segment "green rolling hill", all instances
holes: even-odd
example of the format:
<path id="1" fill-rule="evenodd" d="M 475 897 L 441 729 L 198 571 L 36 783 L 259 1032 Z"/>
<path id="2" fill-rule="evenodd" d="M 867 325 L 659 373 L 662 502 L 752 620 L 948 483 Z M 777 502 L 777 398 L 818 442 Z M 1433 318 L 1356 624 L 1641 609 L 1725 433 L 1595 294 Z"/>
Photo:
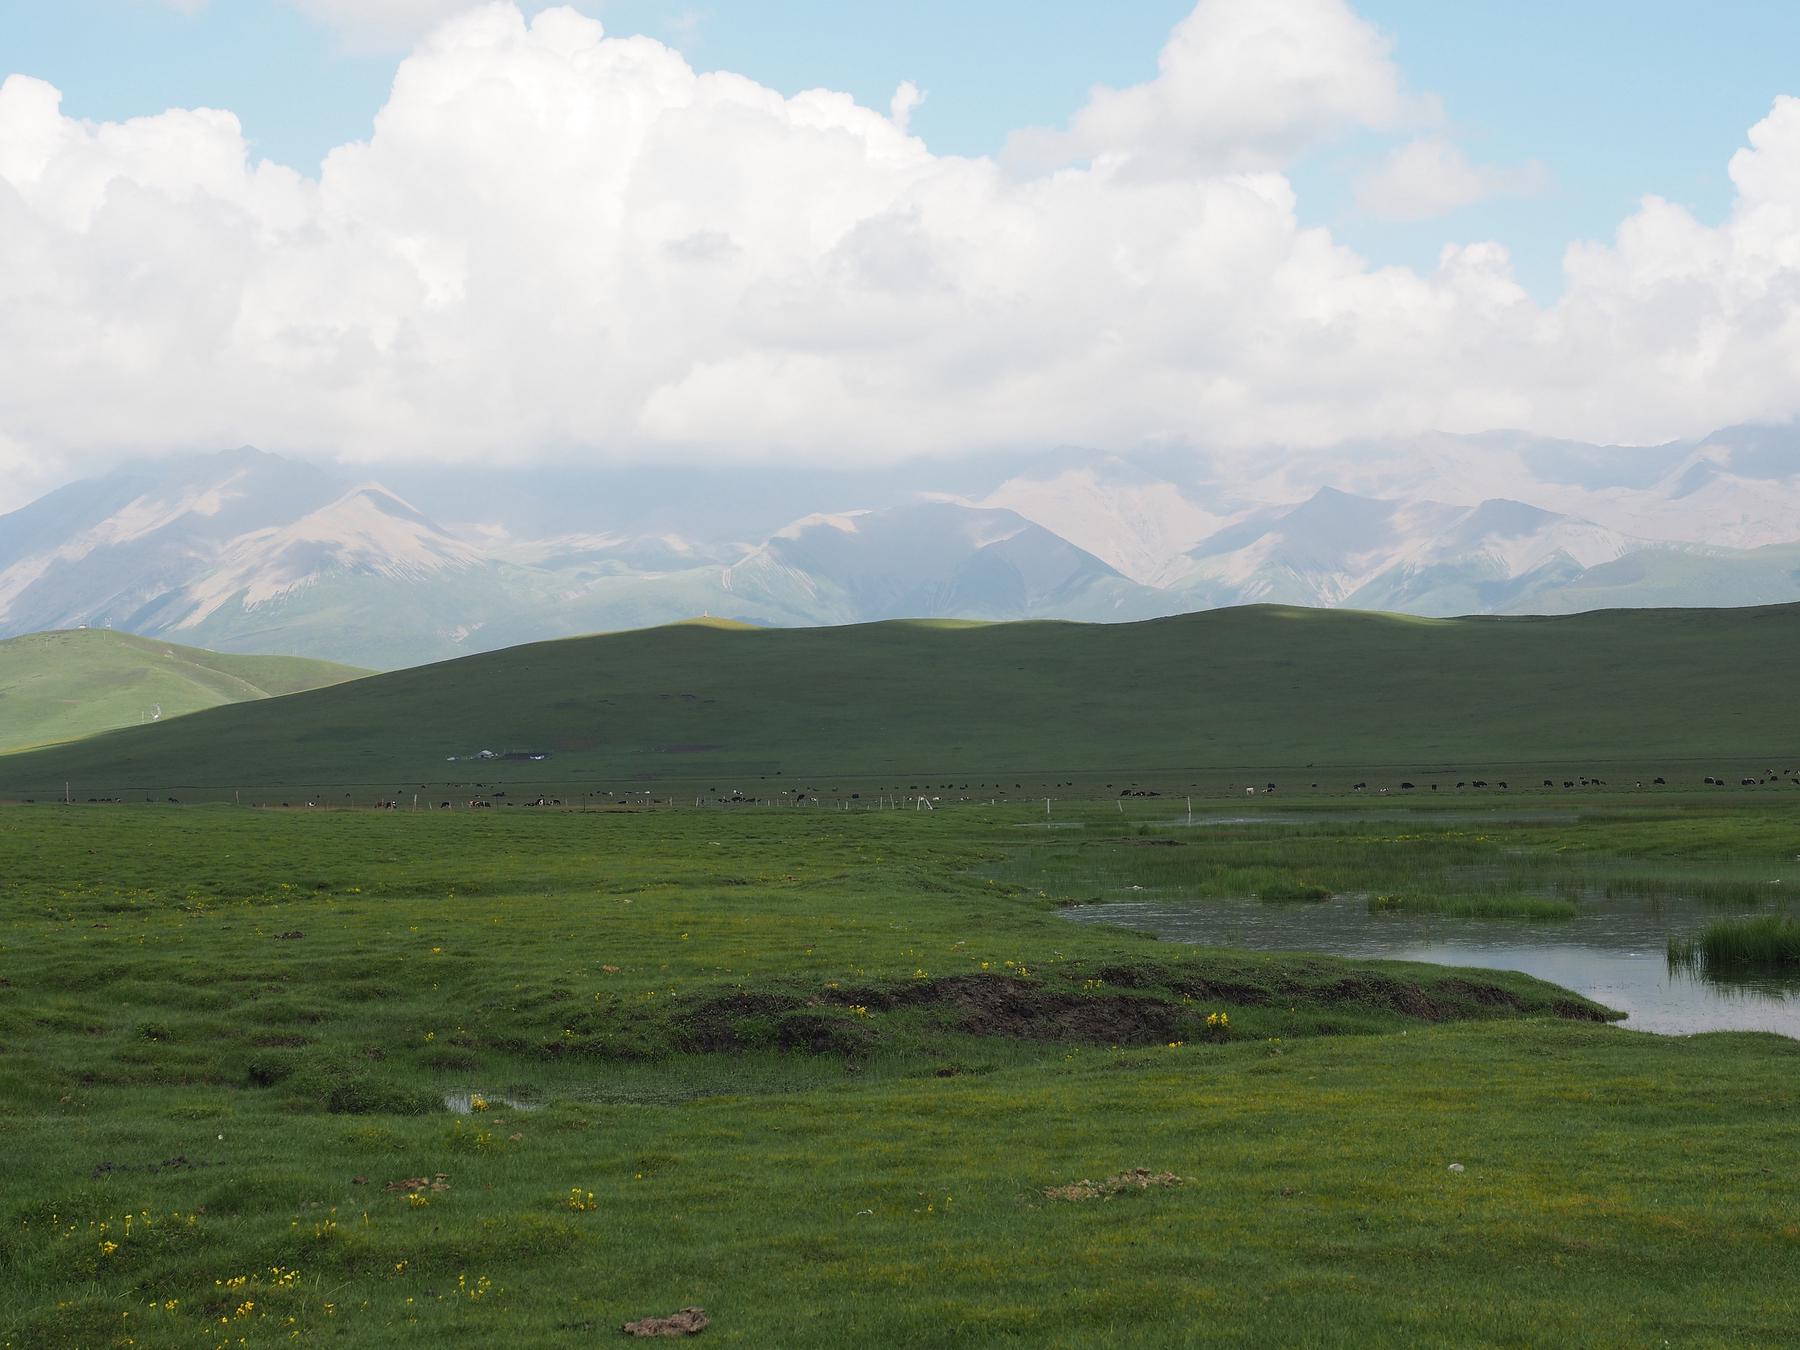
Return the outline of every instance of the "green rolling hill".
<path id="1" fill-rule="evenodd" d="M 283 656 L 227 655 L 104 629 L 85 629 L 32 634 L 0 642 L 0 751 L 70 741 L 117 728 L 169 720 L 201 710 L 309 690 L 357 678 L 367 672 L 333 663 Z"/>
<path id="2" fill-rule="evenodd" d="M 619 788 L 674 781 L 748 790 L 763 775 L 796 787 L 852 778 L 901 784 L 909 776 L 1210 772 L 1221 780 L 1235 767 L 1316 766 L 1312 778 L 1376 767 L 1626 762 L 1640 766 L 1717 755 L 1721 772 L 1800 763 L 1800 705 L 1790 690 L 1800 659 L 1800 607 L 1602 612 L 1569 616 L 1430 620 L 1378 614 L 1255 606 L 1129 624 L 896 622 L 826 629 L 761 630 L 702 623 L 527 645 L 97 736 L 77 743 L 0 758 L 0 794 L 152 789 L 369 785 L 385 791 L 448 783 L 600 785 Z M 519 757 L 470 761 L 482 751 Z"/>

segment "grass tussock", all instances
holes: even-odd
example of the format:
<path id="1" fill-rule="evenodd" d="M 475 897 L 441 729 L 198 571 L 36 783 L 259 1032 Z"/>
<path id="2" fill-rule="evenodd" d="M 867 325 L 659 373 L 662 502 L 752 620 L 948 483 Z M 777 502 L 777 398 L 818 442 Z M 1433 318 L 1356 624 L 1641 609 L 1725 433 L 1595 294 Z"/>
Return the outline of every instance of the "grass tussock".
<path id="1" fill-rule="evenodd" d="M 1312 882 L 1283 879 L 1269 884 L 1257 893 L 1259 900 L 1268 903 L 1318 902 L 1330 899 L 1334 892 L 1329 888 Z"/>
<path id="2" fill-rule="evenodd" d="M 1769 915 L 1738 919 L 1721 919 L 1710 924 L 1695 938 L 1672 936 L 1668 939 L 1668 958 L 1671 968 L 1736 973 L 1800 971 L 1800 921 L 1786 916 Z"/>

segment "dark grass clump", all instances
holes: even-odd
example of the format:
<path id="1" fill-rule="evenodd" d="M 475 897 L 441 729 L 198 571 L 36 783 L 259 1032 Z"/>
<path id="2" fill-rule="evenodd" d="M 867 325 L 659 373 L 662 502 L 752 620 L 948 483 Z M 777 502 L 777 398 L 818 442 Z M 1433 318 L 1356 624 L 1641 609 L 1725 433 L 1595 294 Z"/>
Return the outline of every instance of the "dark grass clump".
<path id="1" fill-rule="evenodd" d="M 1670 937 L 1668 941 L 1668 962 L 1673 969 L 1734 973 L 1775 972 L 1800 972 L 1800 921 L 1784 915 L 1715 920 L 1695 938 Z"/>
<path id="2" fill-rule="evenodd" d="M 1297 880 L 1280 880 L 1264 886 L 1258 893 L 1258 898 L 1265 903 L 1316 902 L 1330 899 L 1334 892 L 1329 888 L 1312 882 Z"/>

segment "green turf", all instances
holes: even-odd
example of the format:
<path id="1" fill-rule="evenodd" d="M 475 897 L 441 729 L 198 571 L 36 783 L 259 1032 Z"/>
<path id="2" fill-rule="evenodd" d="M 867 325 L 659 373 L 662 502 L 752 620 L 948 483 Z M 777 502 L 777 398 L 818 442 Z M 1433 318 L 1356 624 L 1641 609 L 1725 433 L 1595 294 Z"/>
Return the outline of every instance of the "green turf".
<path id="1" fill-rule="evenodd" d="M 1205 898 L 1304 877 L 1339 891 L 1467 889 L 1476 875 L 1511 894 L 1635 875 L 1679 886 L 1792 856 L 1792 815 L 1766 796 L 1658 804 L 1636 796 L 1524 813 L 1314 811 L 1177 836 L 1160 803 L 1089 803 L 1053 832 L 1021 807 L 919 811 L 261 812 L 220 807 L 0 807 L 0 1071 L 0 1345 L 12 1347 L 480 1343 L 570 1347 L 614 1339 L 623 1320 L 700 1303 L 715 1320 L 703 1343 L 738 1345 L 1779 1344 L 1800 1317 L 1800 1044 L 1763 1035 L 1656 1038 L 1595 1022 L 1594 1006 L 1519 974 L 1185 948 L 1063 918 L 1058 908 L 1126 875 Z M 1143 1167 L 1182 1183 L 1077 1202 L 1046 1191 Z M 451 1116 L 444 1095 L 481 1095 L 487 1110 Z"/>
<path id="2" fill-rule="evenodd" d="M 283 656 L 227 655 L 101 628 L 36 634 L 0 641 L 0 751 L 72 740 L 148 721 L 159 708 L 163 721 L 205 709 L 303 691 L 354 679 L 367 672 L 326 662 Z"/>
<path id="3" fill-rule="evenodd" d="M 1162 791 L 1278 776 L 1285 791 L 1319 780 L 1338 792 L 1365 776 L 1397 792 L 1407 772 L 1447 790 L 1460 778 L 1507 779 L 1515 792 L 1586 769 L 1603 778 L 1675 773 L 1683 782 L 1800 766 L 1800 705 L 1771 673 L 1800 665 L 1800 606 L 1733 610 L 1604 612 L 1560 618 L 1424 618 L 1255 606 L 1127 625 L 890 623 L 817 630 L 748 630 L 695 624 L 532 645 L 379 676 L 274 702 L 223 708 L 159 727 L 126 729 L 71 746 L 0 759 L 0 794 L 51 794 L 69 782 L 86 795 L 175 788 L 403 795 L 444 785 L 541 784 L 556 792 L 643 791 L 648 784 L 776 797 L 783 789 L 830 797 L 949 788 L 978 796 L 1049 794 L 1062 780 L 1152 782 Z M 546 760 L 470 761 L 480 751 L 548 754 Z"/>

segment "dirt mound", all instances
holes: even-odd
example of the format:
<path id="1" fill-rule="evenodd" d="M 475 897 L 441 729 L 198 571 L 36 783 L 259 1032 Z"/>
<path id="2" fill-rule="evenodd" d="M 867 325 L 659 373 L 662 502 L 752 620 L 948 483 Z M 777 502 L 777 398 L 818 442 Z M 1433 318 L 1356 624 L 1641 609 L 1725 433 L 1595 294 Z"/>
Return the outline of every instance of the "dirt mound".
<path id="1" fill-rule="evenodd" d="M 1170 987 L 1177 993 L 1204 1004 L 1229 1004 L 1237 1006 L 1261 1006 L 1275 1001 L 1275 996 L 1269 988 L 1259 984 L 1227 979 L 1186 977 L 1173 981 Z"/>
<path id="2" fill-rule="evenodd" d="M 787 1051 L 803 1051 L 815 1054 L 840 1054 L 848 1056 L 865 1051 L 874 1037 L 872 1032 L 860 1024 L 847 1024 L 842 1018 L 815 1012 L 801 1011 L 782 1016 L 775 1025 L 775 1041 L 780 1048 Z"/>
<path id="3" fill-rule="evenodd" d="M 939 982 L 944 1002 L 956 1010 L 960 1028 L 972 1034 L 1030 1040 L 1079 1042 L 1102 1045 L 1165 1042 L 1177 1038 L 1179 1007 L 1149 998 L 1124 995 L 1082 994 L 1047 989 L 1014 978 L 957 977 Z"/>
<path id="4" fill-rule="evenodd" d="M 1435 993 L 1464 999 L 1483 1006 L 1520 1010 L 1526 1006 L 1526 1001 L 1515 993 L 1495 985 L 1458 978 L 1449 978 L 1437 982 L 1433 987 Z"/>
<path id="5" fill-rule="evenodd" d="M 743 990 L 705 1000 L 684 1011 L 675 1020 L 671 1033 L 677 1048 L 690 1053 L 714 1053 L 740 1050 L 770 1038 L 776 1019 L 801 1008 L 801 1000 L 791 995 Z"/>
<path id="6" fill-rule="evenodd" d="M 1313 997 L 1328 1004 L 1348 1008 L 1362 1008 L 1386 1011 L 1422 1020 L 1441 1020 L 1450 1014 L 1448 1006 L 1429 997 L 1420 986 L 1382 975 L 1358 974 L 1344 977 L 1316 991 Z"/>
<path id="7" fill-rule="evenodd" d="M 1096 1182 L 1085 1179 L 1063 1185 L 1044 1188 L 1043 1193 L 1047 1198 L 1066 1201 L 1108 1200 L 1120 1194 L 1157 1188 L 1172 1188 L 1182 1184 L 1183 1179 L 1170 1172 L 1153 1172 L 1144 1168 L 1134 1168 Z"/>
<path id="8" fill-rule="evenodd" d="M 702 1307 L 686 1307 L 667 1317 L 648 1317 L 624 1323 L 621 1329 L 627 1335 L 643 1337 L 672 1337 L 698 1334 L 711 1324 Z"/>
<path id="9" fill-rule="evenodd" d="M 431 1177 L 412 1177 L 389 1182 L 383 1188 L 385 1192 L 411 1195 L 447 1192 L 450 1188 L 447 1174 L 438 1173 Z"/>
<path id="10" fill-rule="evenodd" d="M 948 1013 L 956 1029 L 975 1035 L 1039 1041 L 1087 1043 L 1101 1045 L 1162 1043 L 1178 1038 L 1181 1007 L 1149 997 L 1048 988 L 1032 980 L 1000 975 L 961 975 L 883 987 L 831 990 L 830 1001 L 846 1006 L 861 1006 L 880 1011 L 913 1008 L 941 1009 Z"/>

